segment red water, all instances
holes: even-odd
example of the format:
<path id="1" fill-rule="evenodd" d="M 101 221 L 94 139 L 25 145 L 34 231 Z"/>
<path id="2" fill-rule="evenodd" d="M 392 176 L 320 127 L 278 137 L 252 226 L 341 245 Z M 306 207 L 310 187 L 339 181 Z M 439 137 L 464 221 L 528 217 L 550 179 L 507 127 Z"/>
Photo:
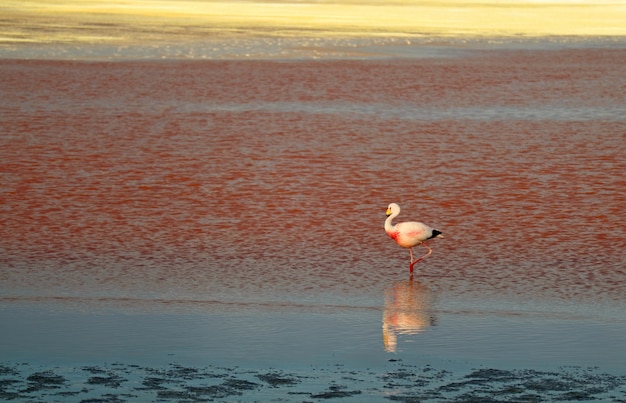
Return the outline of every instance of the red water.
<path id="1" fill-rule="evenodd" d="M 339 61 L 162 61 L 113 63 L 0 61 L 0 254 L 0 295 L 6 298 L 76 298 L 184 300 L 247 303 L 263 301 L 370 305 L 372 296 L 381 299 L 390 283 L 408 277 L 409 253 L 387 237 L 383 229 L 386 205 L 396 201 L 404 209 L 397 220 L 418 220 L 442 230 L 446 238 L 432 241 L 433 254 L 416 266 L 416 275 L 429 280 L 428 287 L 448 295 L 543 297 L 572 301 L 623 301 L 626 294 L 626 85 L 626 51 L 618 49 L 576 49 L 537 51 L 473 51 L 462 57 L 402 60 Z"/>

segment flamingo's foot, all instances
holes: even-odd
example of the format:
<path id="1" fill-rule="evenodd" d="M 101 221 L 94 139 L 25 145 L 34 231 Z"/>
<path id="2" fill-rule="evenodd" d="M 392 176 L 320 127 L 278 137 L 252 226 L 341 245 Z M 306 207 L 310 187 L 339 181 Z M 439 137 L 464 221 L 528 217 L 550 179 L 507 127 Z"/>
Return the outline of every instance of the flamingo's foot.
<path id="1" fill-rule="evenodd" d="M 409 269 L 410 269 L 410 273 L 412 274 L 414 270 L 414 265 L 423 259 L 425 257 L 421 257 L 423 258 L 420 258 L 416 260 L 411 263 Z"/>

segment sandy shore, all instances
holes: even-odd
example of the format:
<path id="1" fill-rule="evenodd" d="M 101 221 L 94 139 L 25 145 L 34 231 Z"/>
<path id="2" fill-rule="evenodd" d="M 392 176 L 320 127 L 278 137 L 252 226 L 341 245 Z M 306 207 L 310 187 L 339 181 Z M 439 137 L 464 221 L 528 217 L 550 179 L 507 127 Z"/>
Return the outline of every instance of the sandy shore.
<path id="1" fill-rule="evenodd" d="M 311 368 L 304 371 L 291 371 L 274 368 L 252 370 L 238 367 L 189 367 L 173 364 L 163 367 L 151 367 L 122 363 L 115 363 L 75 367 L 42 366 L 25 363 L 0 363 L 0 400 L 34 400 L 80 402 L 167 401 L 321 401 L 340 398 L 344 401 L 379 401 L 384 399 L 403 402 L 469 401 L 492 402 L 498 401 L 517 402 L 573 401 L 588 401 L 623 402 L 626 398 L 626 377 L 603 373 L 595 368 L 568 367 L 553 371 L 539 371 L 530 369 L 508 370 L 493 368 L 478 368 L 462 372 L 432 367 L 411 365 L 399 360 L 391 359 L 383 371 L 366 369 L 356 371 L 339 365 L 333 367 Z"/>
<path id="2" fill-rule="evenodd" d="M 217 36 L 232 35 L 234 39 L 252 35 L 305 36 L 347 35 L 370 36 L 390 35 L 533 36 L 571 35 L 612 36 L 626 36 L 626 8 L 621 1 L 584 2 L 576 1 L 497 1 L 451 0 L 432 2 L 405 1 L 399 2 L 386 2 L 384 6 L 369 1 L 320 1 L 310 2 L 280 1 L 214 2 L 184 1 L 180 2 L 127 0 L 122 2 L 112 2 L 100 0 L 88 2 L 35 0 L 31 1 L 4 1 L 0 9 L 4 18 L 0 25 L 0 44 L 68 43 L 101 44 L 144 43 L 168 39 L 178 41 L 193 38 L 205 40 Z"/>
<path id="3" fill-rule="evenodd" d="M 437 48 L 464 47 L 471 43 L 480 47 L 502 44 L 534 46 L 535 41 L 558 44 L 588 43 L 592 46 L 621 43 L 626 33 L 626 7 L 622 1 L 585 2 L 552 0 L 540 1 L 505 0 L 501 1 L 448 0 L 433 2 L 406 1 L 386 2 L 384 6 L 372 2 L 347 0 L 306 2 L 284 1 L 184 1 L 180 2 L 127 0 L 120 2 L 98 0 L 90 2 L 37 0 L 17 1 L 9 0 L 0 5 L 0 58 L 31 59 L 82 59 L 86 60 L 141 59 L 337 58 L 406 57 L 427 57 L 441 54 Z"/>

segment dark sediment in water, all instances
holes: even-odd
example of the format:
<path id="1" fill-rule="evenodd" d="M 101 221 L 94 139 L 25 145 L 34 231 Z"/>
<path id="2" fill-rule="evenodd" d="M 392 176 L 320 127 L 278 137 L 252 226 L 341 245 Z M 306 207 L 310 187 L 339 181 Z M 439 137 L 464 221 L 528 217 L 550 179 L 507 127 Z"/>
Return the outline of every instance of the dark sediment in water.
<path id="1" fill-rule="evenodd" d="M 567 367 L 554 371 L 542 371 L 530 369 L 512 370 L 481 368 L 463 372 L 437 369 L 429 365 L 423 366 L 408 365 L 399 360 L 391 360 L 385 370 L 349 370 L 340 365 L 294 371 L 274 369 L 252 369 L 216 367 L 187 367 L 175 364 L 158 368 L 119 363 L 77 367 L 46 367 L 25 363 L 0 363 L 0 399 L 7 401 L 37 400 L 75 402 L 118 402 L 138 400 L 182 401 L 186 402 L 278 399 L 282 401 L 302 401 L 336 399 L 359 401 L 371 399 L 385 399 L 404 402 L 444 401 L 510 401 L 529 402 L 602 400 L 622 403 L 626 398 L 626 376 L 604 373 L 596 368 Z"/>

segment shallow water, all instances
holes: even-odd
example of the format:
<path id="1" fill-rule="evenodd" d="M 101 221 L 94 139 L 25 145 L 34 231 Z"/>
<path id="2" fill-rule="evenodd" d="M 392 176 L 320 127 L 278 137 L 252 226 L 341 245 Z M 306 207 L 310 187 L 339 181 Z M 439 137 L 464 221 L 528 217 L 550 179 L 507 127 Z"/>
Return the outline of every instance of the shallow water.
<path id="1" fill-rule="evenodd" d="M 623 372 L 626 294 L 625 195 L 626 50 L 608 48 L 533 50 L 466 50 L 451 57 L 420 59 L 298 61 L 153 61 L 139 62 L 1 61 L 0 234 L 0 316 L 14 327 L 1 329 L 3 357 L 47 362 L 120 358 L 142 361 L 238 362 L 256 366 L 344 361 L 366 366 L 394 357 L 467 360 L 478 363 L 494 361 L 502 365 L 595 365 Z M 413 279 L 408 276 L 409 253 L 388 239 L 382 228 L 386 206 L 394 201 L 404 208 L 398 220 L 420 220 L 443 231 L 446 238 L 432 241 L 433 255 L 417 265 Z"/>

